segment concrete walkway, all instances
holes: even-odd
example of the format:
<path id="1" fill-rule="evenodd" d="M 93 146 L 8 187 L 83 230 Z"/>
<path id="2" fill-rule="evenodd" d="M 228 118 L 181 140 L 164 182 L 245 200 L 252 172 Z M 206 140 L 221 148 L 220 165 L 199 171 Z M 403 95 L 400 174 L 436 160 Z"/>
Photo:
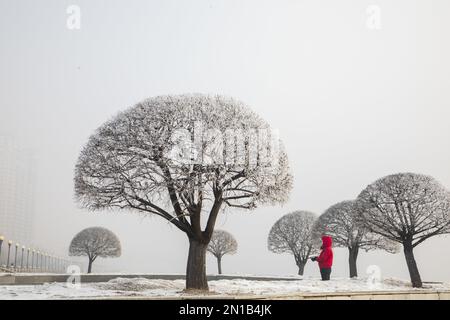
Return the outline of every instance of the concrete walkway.
<path id="1" fill-rule="evenodd" d="M 386 291 L 364 292 L 344 292 L 322 293 L 312 293 L 296 294 L 276 295 L 262 298 L 262 299 L 279 300 L 450 300 L 450 291 L 428 290 L 430 291 L 422 290 L 415 291 Z"/>
<path id="2" fill-rule="evenodd" d="M 170 296 L 161 297 L 129 296 L 100 297 L 96 298 L 84 298 L 91 300 L 450 300 L 450 291 L 434 291 L 419 290 L 415 291 L 386 291 L 364 292 L 344 292 L 322 293 L 293 293 L 277 295 L 239 295 L 235 296 L 227 295 L 215 295 L 215 294 L 199 296 L 200 295 L 187 295 L 170 297 Z"/>

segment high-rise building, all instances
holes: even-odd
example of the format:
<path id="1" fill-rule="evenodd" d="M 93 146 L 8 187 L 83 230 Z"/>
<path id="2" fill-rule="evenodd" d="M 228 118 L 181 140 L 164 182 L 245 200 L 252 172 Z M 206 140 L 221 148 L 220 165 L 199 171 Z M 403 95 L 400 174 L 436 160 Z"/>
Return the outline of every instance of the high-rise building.
<path id="1" fill-rule="evenodd" d="M 30 245 L 32 240 L 34 211 L 35 191 L 35 180 L 36 176 L 33 155 L 31 151 L 19 147 L 14 139 L 0 135 L 0 233 L 6 239 L 26 245 Z"/>

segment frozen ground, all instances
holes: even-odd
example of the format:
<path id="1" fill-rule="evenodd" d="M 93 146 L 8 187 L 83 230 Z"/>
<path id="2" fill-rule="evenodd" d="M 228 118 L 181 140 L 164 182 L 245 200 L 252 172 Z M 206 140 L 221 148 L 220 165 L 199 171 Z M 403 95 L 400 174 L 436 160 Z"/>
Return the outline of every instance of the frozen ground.
<path id="1" fill-rule="evenodd" d="M 117 278 L 107 282 L 99 283 L 86 283 L 77 288 L 68 287 L 65 283 L 50 283 L 42 285 L 30 285 L 0 286 L 0 299 L 65 299 L 115 297 L 178 297 L 187 294 L 183 292 L 184 280 L 159 280 L 140 278 Z M 315 278 L 306 278 L 302 280 L 276 281 L 236 280 L 221 280 L 208 282 L 213 295 L 227 296 L 268 295 L 299 293 L 341 292 L 382 291 L 398 291 L 413 290 L 408 282 L 394 279 L 385 279 L 374 286 L 369 286 L 366 279 L 343 279 L 337 278 L 327 282 L 323 282 Z M 450 290 L 450 284 L 428 284 L 425 289 Z"/>

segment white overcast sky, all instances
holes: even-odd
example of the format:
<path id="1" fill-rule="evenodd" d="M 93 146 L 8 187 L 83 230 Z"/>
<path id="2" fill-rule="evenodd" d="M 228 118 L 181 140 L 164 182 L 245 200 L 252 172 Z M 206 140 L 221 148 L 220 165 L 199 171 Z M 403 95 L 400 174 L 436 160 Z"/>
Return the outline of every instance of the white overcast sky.
<path id="1" fill-rule="evenodd" d="M 187 241 L 184 235 L 158 218 L 145 218 L 137 214 L 113 213 L 89 213 L 77 207 L 73 200 L 73 170 L 79 151 L 96 128 L 119 111 L 145 98 L 162 94 L 197 92 L 230 95 L 244 101 L 279 131 L 288 151 L 295 179 L 290 201 L 284 207 L 264 207 L 251 212 L 230 212 L 221 218 L 217 226 L 233 233 L 239 242 L 238 255 L 224 258 L 223 266 L 225 273 L 266 274 L 296 274 L 296 267 L 292 256 L 271 254 L 267 249 L 266 240 L 271 226 L 282 215 L 297 209 L 309 210 L 319 214 L 336 202 L 356 197 L 367 184 L 384 175 L 407 171 L 430 174 L 450 188 L 450 44 L 450 2 L 446 0 L 272 0 L 196 0 L 186 1 L 40 0 L 0 0 L 0 133 L 14 137 L 19 145 L 34 149 L 36 157 L 37 181 L 35 236 L 37 244 L 57 253 L 64 253 L 73 235 L 84 227 L 99 225 L 109 228 L 121 238 L 124 254 L 118 259 L 100 262 L 111 270 L 137 272 L 184 273 L 187 255 Z M 416 257 L 424 280 L 450 280 L 450 237 L 439 237 L 428 241 L 416 249 Z M 360 274 L 364 275 L 367 265 L 379 264 L 383 276 L 408 278 L 404 256 L 379 253 L 361 254 L 359 261 Z M 66 28 L 67 6 L 75 4 L 81 8 L 81 30 L 70 30 Z M 381 10 L 381 30 L 370 30 L 366 25 L 368 5 L 377 5 Z M 334 275 L 345 276 L 348 272 L 346 250 L 335 250 Z M 305 274 L 318 276 L 317 266 L 309 264 Z M 214 260 L 208 259 L 209 272 L 217 272 Z"/>

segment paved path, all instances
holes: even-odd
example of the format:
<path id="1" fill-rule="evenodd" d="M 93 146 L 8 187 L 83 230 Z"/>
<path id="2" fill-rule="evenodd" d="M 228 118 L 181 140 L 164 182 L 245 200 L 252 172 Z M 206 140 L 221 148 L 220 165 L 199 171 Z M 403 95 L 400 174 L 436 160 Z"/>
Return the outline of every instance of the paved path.
<path id="1" fill-rule="evenodd" d="M 101 297 L 95 298 L 85 298 L 91 300 L 176 300 L 248 300 L 450 300 L 450 291 L 432 291 L 418 290 L 417 292 L 405 291 L 354 292 L 313 293 L 294 293 L 274 295 L 241 295 L 237 296 L 221 295 L 214 295 L 214 294 L 202 296 L 194 295 L 188 295 L 169 297 L 168 296 L 162 297 L 128 296 Z"/>

